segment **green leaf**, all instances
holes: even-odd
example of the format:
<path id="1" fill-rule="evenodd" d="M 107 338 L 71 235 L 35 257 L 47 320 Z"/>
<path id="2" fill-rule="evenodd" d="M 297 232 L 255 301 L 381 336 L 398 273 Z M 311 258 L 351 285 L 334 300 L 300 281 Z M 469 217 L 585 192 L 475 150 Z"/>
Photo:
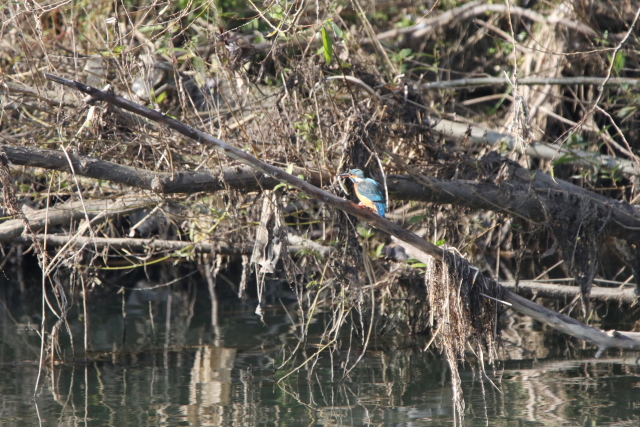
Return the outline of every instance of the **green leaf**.
<path id="1" fill-rule="evenodd" d="M 418 268 L 425 268 L 426 266 L 427 265 L 414 258 L 410 258 L 410 259 L 406 261 L 411 267 Z"/>
<path id="2" fill-rule="evenodd" d="M 166 98 L 167 92 L 165 91 L 156 97 L 155 102 L 158 104 L 162 103 L 162 101 Z"/>
<path id="3" fill-rule="evenodd" d="M 323 26 L 321 31 L 323 46 L 325 61 L 328 66 L 331 62 L 333 52 L 332 45 L 332 41 L 330 36 L 326 28 Z"/>
<path id="4" fill-rule="evenodd" d="M 371 229 L 366 227 L 360 226 L 356 228 L 358 232 L 363 238 L 368 239 L 374 236 L 374 231 Z"/>
<path id="5" fill-rule="evenodd" d="M 194 77 L 197 87 L 204 87 L 206 81 L 207 69 L 206 64 L 203 59 L 197 56 L 193 56 L 192 61 L 193 66 L 196 73 Z"/>
<path id="6" fill-rule="evenodd" d="M 626 106 L 619 110 L 616 114 L 617 117 L 622 118 L 626 117 L 636 111 L 638 107 L 636 106 L 632 105 L 630 106 Z"/>
<path id="7" fill-rule="evenodd" d="M 400 50 L 397 55 L 398 55 L 401 60 L 410 56 L 412 52 L 412 50 L 408 48 L 405 48 Z"/>
<path id="8" fill-rule="evenodd" d="M 556 166 L 573 162 L 579 159 L 580 158 L 576 156 L 569 153 L 567 153 L 551 163 L 553 164 L 551 165 Z"/>
<path id="9" fill-rule="evenodd" d="M 420 222 L 427 217 L 425 216 L 427 215 L 417 215 L 410 218 L 409 223 L 412 225 L 414 225 Z"/>
<path id="10" fill-rule="evenodd" d="M 626 58 L 623 52 L 619 51 L 615 56 L 613 64 L 613 69 L 617 75 L 624 67 L 626 62 Z"/>
<path id="11" fill-rule="evenodd" d="M 328 23 L 331 28 L 339 39 L 343 39 L 343 32 L 334 22 L 330 20 Z"/>

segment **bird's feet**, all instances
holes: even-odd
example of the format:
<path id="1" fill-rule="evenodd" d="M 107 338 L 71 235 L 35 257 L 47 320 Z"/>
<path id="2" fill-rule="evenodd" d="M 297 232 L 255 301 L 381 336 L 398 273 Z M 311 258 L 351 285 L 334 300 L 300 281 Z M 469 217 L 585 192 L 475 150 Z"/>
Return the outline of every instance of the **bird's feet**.
<path id="1" fill-rule="evenodd" d="M 372 212 L 377 213 L 377 211 L 376 210 L 371 208 L 371 207 L 365 205 L 365 204 L 361 202 L 357 204 L 360 208 L 370 210 Z"/>

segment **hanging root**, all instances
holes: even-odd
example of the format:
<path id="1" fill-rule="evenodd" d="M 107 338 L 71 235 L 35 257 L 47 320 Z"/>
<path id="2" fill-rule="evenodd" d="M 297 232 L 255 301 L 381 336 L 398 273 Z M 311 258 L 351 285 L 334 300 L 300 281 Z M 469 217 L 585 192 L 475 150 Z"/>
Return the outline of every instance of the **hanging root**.
<path id="1" fill-rule="evenodd" d="M 494 285 L 478 273 L 478 269 L 470 265 L 466 259 L 450 251 L 443 251 L 442 263 L 432 259 L 425 272 L 425 282 L 427 286 L 428 302 L 438 334 L 433 337 L 438 346 L 443 349 L 452 373 L 452 383 L 454 399 L 454 406 L 458 419 L 462 421 L 465 406 L 462 395 L 461 382 L 458 370 L 458 362 L 464 359 L 468 342 L 476 351 L 479 365 L 482 365 L 486 355 L 489 363 L 494 363 L 496 354 L 497 320 L 497 302 L 503 302 Z M 481 374 L 487 376 L 483 365 L 479 367 Z"/>

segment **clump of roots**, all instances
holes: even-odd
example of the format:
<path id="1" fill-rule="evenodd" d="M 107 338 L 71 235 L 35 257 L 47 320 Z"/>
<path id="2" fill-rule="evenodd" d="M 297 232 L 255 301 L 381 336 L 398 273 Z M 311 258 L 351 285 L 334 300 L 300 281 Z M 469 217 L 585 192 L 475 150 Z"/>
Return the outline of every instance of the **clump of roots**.
<path id="1" fill-rule="evenodd" d="M 426 263 L 425 282 L 427 293 L 427 302 L 430 309 L 430 323 L 434 332 L 433 338 L 428 345 L 434 342 L 445 354 L 452 373 L 452 383 L 454 398 L 454 408 L 461 421 L 464 413 L 464 401 L 462 397 L 461 382 L 458 370 L 458 362 L 465 359 L 465 352 L 469 350 L 477 357 L 480 372 L 484 375 L 485 353 L 490 364 L 495 360 L 497 344 L 497 302 L 482 295 L 489 294 L 500 300 L 500 295 L 495 294 L 496 288 L 494 282 L 488 280 L 463 258 L 451 252 L 444 251 L 442 260 L 431 259 Z"/>

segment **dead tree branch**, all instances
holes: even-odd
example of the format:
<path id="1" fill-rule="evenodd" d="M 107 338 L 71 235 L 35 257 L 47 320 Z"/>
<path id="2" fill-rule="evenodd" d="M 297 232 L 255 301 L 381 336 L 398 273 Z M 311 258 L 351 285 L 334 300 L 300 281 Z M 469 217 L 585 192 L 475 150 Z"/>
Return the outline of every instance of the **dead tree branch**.
<path id="1" fill-rule="evenodd" d="M 496 211 L 542 224 L 552 219 L 548 212 L 566 206 L 567 197 L 588 201 L 598 210 L 603 217 L 609 217 L 605 230 L 608 235 L 632 242 L 640 241 L 640 213 L 637 208 L 625 202 L 616 201 L 558 179 L 554 179 L 548 175 L 538 171 L 531 171 L 511 163 L 507 178 L 498 185 L 490 183 L 477 181 L 450 180 L 422 177 L 421 180 L 428 186 L 406 176 L 390 175 L 387 180 L 391 198 L 458 205 L 472 208 Z"/>
<path id="2" fill-rule="evenodd" d="M 455 205 L 500 212 L 540 223 L 548 220 L 548 212 L 559 209 L 566 201 L 559 196 L 572 196 L 584 198 L 595 204 L 601 211 L 612 215 L 606 229 L 609 235 L 632 242 L 640 241 L 640 211 L 626 202 L 616 201 L 540 172 L 533 172 L 511 163 L 508 168 L 509 178 L 498 184 L 473 180 L 451 180 L 423 177 L 420 181 L 404 175 L 390 175 L 387 180 L 388 190 L 394 200 L 412 200 Z M 240 166 L 222 168 L 219 174 L 212 171 L 161 173 L 125 166 L 91 157 L 69 153 L 76 174 L 92 178 L 106 180 L 142 189 L 151 190 L 159 194 L 206 192 L 215 192 L 229 188 L 247 192 L 263 189 L 272 189 L 281 181 L 257 172 L 250 166 Z M 3 145 L 0 148 L 14 164 L 40 167 L 50 169 L 69 171 L 69 164 L 63 153 L 59 151 Z M 331 174 L 327 171 L 312 171 L 302 168 L 293 168 L 293 174 L 305 176 L 306 181 L 317 186 L 329 183 Z"/>
<path id="3" fill-rule="evenodd" d="M 95 200 L 85 201 L 86 212 L 91 220 L 99 216 L 108 218 L 120 215 L 127 215 L 145 208 L 156 205 L 163 199 L 154 195 L 132 195 L 112 200 Z M 46 225 L 51 226 L 69 225 L 73 221 L 80 221 L 86 219 L 82 204 L 78 201 L 57 205 L 51 208 L 24 213 L 33 231 L 44 229 Z M 5 242 L 13 240 L 22 234 L 24 230 L 24 224 L 22 220 L 16 219 L 0 223 L 0 242 Z"/>
<path id="4" fill-rule="evenodd" d="M 552 283 L 522 280 L 518 282 L 518 294 L 531 295 L 535 295 L 539 297 L 560 298 L 574 298 L 581 295 L 580 287 L 575 286 L 563 285 Z M 610 302 L 614 301 L 623 304 L 634 304 L 638 298 L 635 285 L 622 288 L 618 287 L 601 287 L 593 286 L 588 297 L 591 301 L 597 301 Z M 507 289 L 511 290 L 515 290 L 516 281 L 501 281 L 500 284 Z"/>
<path id="5" fill-rule="evenodd" d="M 608 348 L 640 349 L 640 333 L 631 332 L 605 331 L 584 324 L 572 318 L 553 311 L 513 293 L 503 287 L 492 279 L 478 276 L 478 280 L 482 280 L 483 291 L 489 295 L 501 295 L 504 302 L 511 304 L 509 308 L 526 315 L 566 334 L 580 339 L 598 347 L 595 357 L 600 357 Z M 428 262 L 427 256 L 414 248 L 405 245 L 404 247 L 408 255 L 422 262 Z M 459 258 L 458 262 L 469 264 L 466 260 Z"/>
<path id="6" fill-rule="evenodd" d="M 89 245 L 98 249 L 108 248 L 115 249 L 126 249 L 132 252 L 142 253 L 164 251 L 164 252 L 191 251 L 195 253 L 212 254 L 218 254 L 231 256 L 250 255 L 253 249 L 253 245 L 243 245 L 231 244 L 224 242 L 209 243 L 205 242 L 189 242 L 173 240 L 168 240 L 133 238 L 105 238 L 78 236 L 50 235 L 38 234 L 34 236 L 23 235 L 13 239 L 11 243 L 21 243 L 30 244 L 35 239 L 43 243 L 48 247 L 58 247 L 68 245 L 74 247 L 85 247 Z M 298 244 L 286 246 L 290 254 L 295 254 L 303 250 L 312 250 L 326 257 L 334 248 L 322 246 L 314 242 L 292 236 L 291 240 L 295 240 Z"/>
<path id="7" fill-rule="evenodd" d="M 616 158 L 611 156 L 563 147 L 553 144 L 534 141 L 525 148 L 525 153 L 531 157 L 554 161 L 566 157 L 568 164 L 573 164 L 581 167 L 596 168 L 605 168 L 611 170 L 616 170 L 626 174 L 635 175 L 640 175 L 640 165 L 630 160 Z M 478 145 L 485 144 L 491 147 L 505 143 L 508 150 L 514 150 L 517 145 L 516 139 L 512 136 L 486 129 L 476 125 L 466 124 L 443 119 L 437 121 L 431 129 L 446 137 L 466 140 L 468 145 Z"/>
<path id="8" fill-rule="evenodd" d="M 206 192 L 215 192 L 230 188 L 238 189 L 246 191 L 253 191 L 265 188 L 270 189 L 277 185 L 279 181 L 263 174 L 256 173 L 254 169 L 246 166 L 226 167 L 221 169 L 219 174 L 215 171 L 162 173 L 126 166 L 92 157 L 69 152 L 69 158 L 76 174 L 96 179 L 106 180 L 162 194 Z M 0 145 L 0 152 L 4 151 L 10 161 L 14 164 L 71 172 L 69 161 L 62 151 L 4 145 Z M 331 175 L 327 172 L 321 173 L 294 166 L 292 174 L 304 176 L 306 180 L 318 186 L 329 183 Z"/>

